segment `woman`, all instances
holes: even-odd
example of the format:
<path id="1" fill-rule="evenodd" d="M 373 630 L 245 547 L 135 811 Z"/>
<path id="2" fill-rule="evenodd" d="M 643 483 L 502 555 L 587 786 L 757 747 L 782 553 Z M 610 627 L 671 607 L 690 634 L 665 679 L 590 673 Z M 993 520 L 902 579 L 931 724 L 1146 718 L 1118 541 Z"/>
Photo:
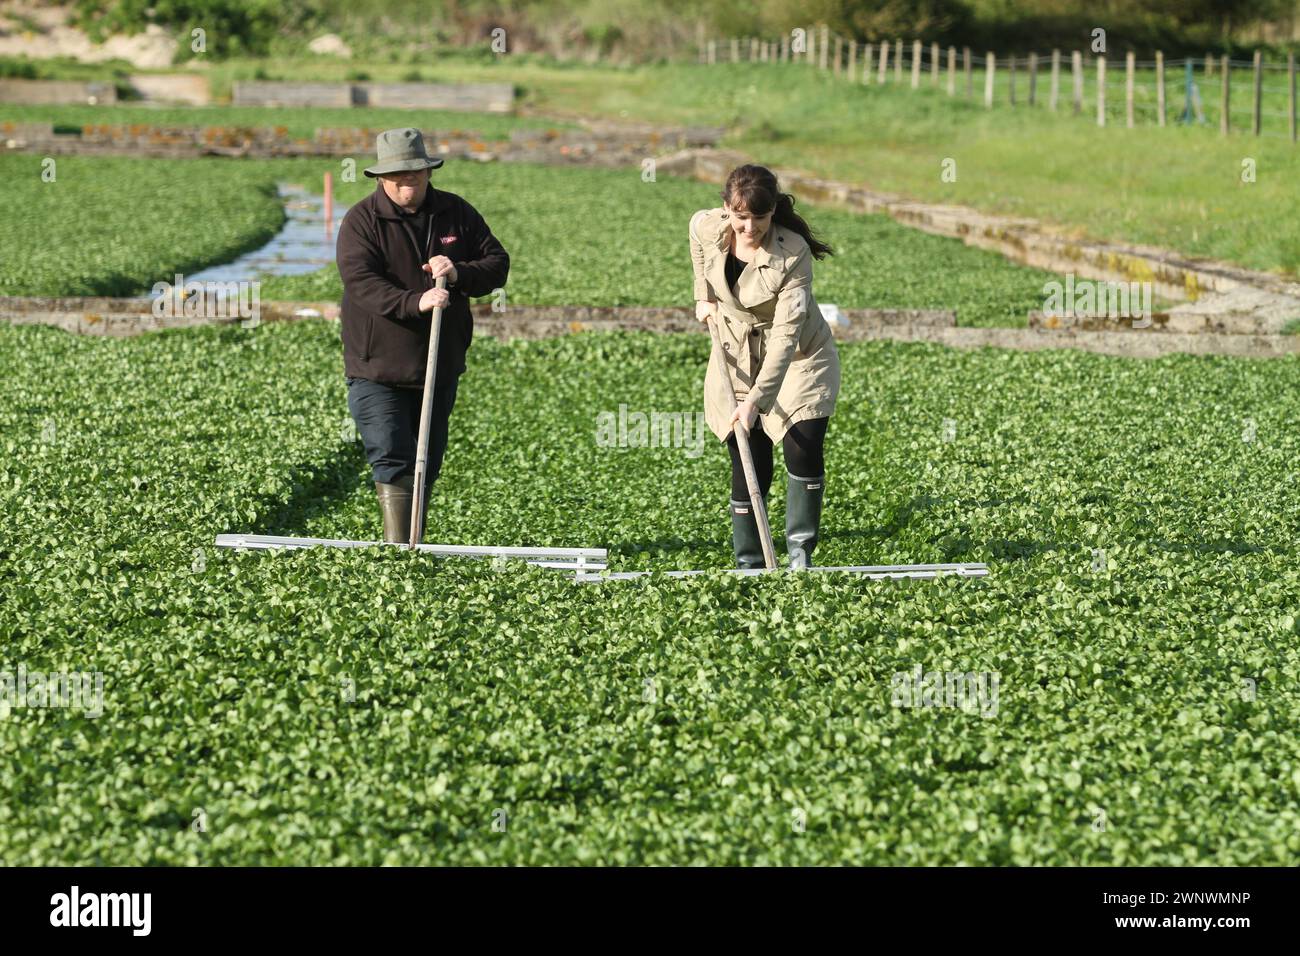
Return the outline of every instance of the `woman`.
<path id="1" fill-rule="evenodd" d="M 781 442 L 787 471 L 786 539 L 790 568 L 807 568 L 817 542 L 825 483 L 823 443 L 839 390 L 840 364 L 831 332 L 811 293 L 812 261 L 834 251 L 814 236 L 806 222 L 795 213 L 793 196 L 780 192 L 776 176 L 764 166 L 744 165 L 731 171 L 721 192 L 722 207 L 696 211 L 689 224 L 697 319 L 715 322 L 738 403 L 733 413 L 715 361 L 710 360 L 705 379 L 705 420 L 715 435 L 728 443 L 732 468 L 730 506 L 736 562 L 739 568 L 764 568 L 763 553 L 732 426 L 738 420 L 748 435 L 760 489 L 766 502 L 773 475 L 773 442 Z"/>

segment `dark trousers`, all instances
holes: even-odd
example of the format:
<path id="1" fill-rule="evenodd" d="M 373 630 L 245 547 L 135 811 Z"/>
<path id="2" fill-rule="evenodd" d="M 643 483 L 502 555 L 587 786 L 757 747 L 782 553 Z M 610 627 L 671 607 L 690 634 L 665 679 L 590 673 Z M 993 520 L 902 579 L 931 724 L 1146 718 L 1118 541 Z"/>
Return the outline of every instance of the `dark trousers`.
<path id="1" fill-rule="evenodd" d="M 824 475 L 824 444 L 829 418 L 805 420 L 792 424 L 787 430 L 782 443 L 787 472 L 801 478 L 815 478 Z M 769 492 L 773 477 L 773 443 L 763 430 L 760 421 L 756 419 L 749 435 L 749 443 L 755 471 L 760 490 L 765 497 Z M 734 433 L 728 436 L 727 442 L 732 462 L 732 501 L 748 501 L 750 497 L 736 439 Z"/>
<path id="2" fill-rule="evenodd" d="M 402 475 L 413 474 L 416 460 L 423 390 L 390 386 L 355 377 L 348 377 L 348 407 L 364 445 L 367 458 L 372 467 L 373 480 L 391 484 Z M 449 420 L 456 398 L 458 376 L 448 376 L 436 383 L 431 407 L 426 482 L 430 488 L 439 474 L 448 439 Z"/>

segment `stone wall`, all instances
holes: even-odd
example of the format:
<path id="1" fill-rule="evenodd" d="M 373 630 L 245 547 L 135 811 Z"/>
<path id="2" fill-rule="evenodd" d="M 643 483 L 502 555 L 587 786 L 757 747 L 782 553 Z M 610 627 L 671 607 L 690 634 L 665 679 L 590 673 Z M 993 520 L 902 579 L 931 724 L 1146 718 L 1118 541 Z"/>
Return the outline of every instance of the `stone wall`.
<path id="1" fill-rule="evenodd" d="M 353 106 L 353 94 L 352 85 L 347 83 L 293 83 L 266 81 L 235 81 L 232 86 L 232 105 L 239 106 L 344 108 Z"/>
<path id="2" fill-rule="evenodd" d="M 412 83 L 354 83 L 354 104 L 374 107 L 445 110 L 468 112 L 510 113 L 513 108 L 513 85 L 503 83 L 457 84 Z"/>
<path id="3" fill-rule="evenodd" d="M 127 80 L 140 99 L 149 102 L 176 103 L 192 105 L 208 105 L 211 101 L 210 85 L 207 77 L 196 74 L 132 74 Z"/>
<path id="4" fill-rule="evenodd" d="M 0 82 L 0 102 L 28 105 L 95 104 L 111 104 L 117 102 L 117 91 L 112 83 L 2 78 Z"/>
<path id="5" fill-rule="evenodd" d="M 513 107 L 513 86 L 503 83 L 461 84 L 409 83 L 297 83 L 278 81 L 234 82 L 232 90 L 232 104 L 238 106 L 311 107 L 328 108 L 359 106 L 475 112 L 510 113 Z"/>

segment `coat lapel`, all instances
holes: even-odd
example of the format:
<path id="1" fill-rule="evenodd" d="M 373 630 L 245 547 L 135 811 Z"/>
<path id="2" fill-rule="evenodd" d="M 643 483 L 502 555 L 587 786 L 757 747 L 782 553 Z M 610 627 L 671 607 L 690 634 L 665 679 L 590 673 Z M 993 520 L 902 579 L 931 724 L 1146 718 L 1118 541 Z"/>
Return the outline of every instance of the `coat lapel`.
<path id="1" fill-rule="evenodd" d="M 719 297 L 735 308 L 745 310 L 749 308 L 740 302 L 740 298 L 745 298 L 752 304 L 763 301 L 772 296 L 759 278 L 760 269 L 772 268 L 771 247 L 775 240 L 776 226 L 772 226 L 764 237 L 763 243 L 756 251 L 753 259 L 742 273 L 737 283 L 738 298 L 726 281 L 725 270 L 727 256 L 730 246 L 730 219 L 724 216 L 720 220 L 720 227 L 706 258 L 705 267 L 706 278 Z"/>
<path id="2" fill-rule="evenodd" d="M 759 276 L 761 271 L 775 268 L 771 251 L 775 242 L 776 226 L 771 227 L 737 282 L 737 296 L 726 282 L 725 267 L 730 244 L 731 229 L 728 217 L 720 218 L 720 227 L 712 247 L 706 251 L 705 274 L 711 286 L 720 298 L 737 311 L 748 312 L 750 308 L 740 302 L 741 298 L 755 305 L 773 297 Z M 751 323 L 735 320 L 724 311 L 722 325 L 731 341 L 723 346 L 729 346 L 733 357 L 730 363 L 736 366 L 739 379 L 747 388 L 752 385 L 755 373 L 751 338 L 754 334 Z"/>

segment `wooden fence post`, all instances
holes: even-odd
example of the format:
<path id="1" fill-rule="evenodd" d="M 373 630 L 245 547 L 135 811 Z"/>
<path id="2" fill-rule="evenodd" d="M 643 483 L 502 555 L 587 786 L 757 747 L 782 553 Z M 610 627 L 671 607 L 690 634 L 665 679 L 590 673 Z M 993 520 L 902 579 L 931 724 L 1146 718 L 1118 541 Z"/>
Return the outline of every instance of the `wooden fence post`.
<path id="1" fill-rule="evenodd" d="M 912 47 L 911 74 L 911 88 L 916 90 L 919 86 L 922 44 L 920 40 L 914 40 Z"/>
<path id="2" fill-rule="evenodd" d="M 1254 53 L 1254 101 L 1253 124 L 1253 134 L 1258 137 L 1261 133 L 1262 117 L 1261 113 L 1262 99 L 1262 50 L 1256 49 Z"/>
<path id="3" fill-rule="evenodd" d="M 996 54 L 989 50 L 986 55 L 985 87 L 984 100 L 986 108 L 992 108 L 993 103 L 994 81 L 996 66 Z"/>
<path id="4" fill-rule="evenodd" d="M 854 37 L 848 41 L 848 46 L 849 52 L 847 70 L 847 78 L 850 83 L 853 82 L 856 72 L 857 42 Z"/>
<path id="5" fill-rule="evenodd" d="M 1289 99 L 1289 126 L 1290 138 L 1294 144 L 1297 140 L 1297 96 L 1296 63 L 1295 52 L 1288 53 Z"/>
<path id="6" fill-rule="evenodd" d="M 806 62 L 815 65 L 816 61 L 816 29 L 815 25 L 811 25 L 806 29 L 805 42 L 805 52 Z"/>
<path id="7" fill-rule="evenodd" d="M 901 85 L 902 79 L 903 47 L 903 41 L 899 38 L 895 40 L 894 53 L 894 82 Z"/>
<path id="8" fill-rule="evenodd" d="M 1230 125 L 1230 63 L 1228 55 L 1224 54 L 1222 58 L 1221 122 L 1220 124 L 1221 134 L 1225 136 L 1229 133 Z"/>
<path id="9" fill-rule="evenodd" d="M 825 70 L 827 66 L 827 62 L 829 51 L 829 28 L 827 24 L 822 24 L 819 40 L 819 68 Z"/>
<path id="10" fill-rule="evenodd" d="M 1055 113 L 1058 107 L 1059 92 L 1060 64 L 1061 57 L 1059 49 L 1052 50 L 1052 59 L 1049 96 L 1049 109 Z"/>
<path id="11" fill-rule="evenodd" d="M 1036 101 L 1036 83 L 1038 68 L 1038 59 L 1036 53 L 1030 53 L 1028 57 L 1028 78 L 1029 82 L 1028 103 L 1031 107 L 1035 105 Z"/>
<path id="12" fill-rule="evenodd" d="M 1126 126 L 1130 129 L 1134 127 L 1134 90 L 1135 68 L 1135 53 L 1131 50 L 1126 53 Z"/>
<path id="13" fill-rule="evenodd" d="M 1166 101 L 1164 56 L 1162 51 L 1156 51 L 1157 117 L 1158 125 L 1162 127 L 1166 125 Z"/>
<path id="14" fill-rule="evenodd" d="M 947 94 L 951 97 L 955 95 L 956 52 L 955 46 L 949 46 L 947 52 Z"/>
<path id="15" fill-rule="evenodd" d="M 1104 55 L 1097 57 L 1097 125 L 1105 127 L 1105 108 L 1106 88 L 1105 84 L 1106 64 L 1106 58 Z"/>
<path id="16" fill-rule="evenodd" d="M 963 48 L 963 68 L 965 80 L 965 87 L 967 100 L 973 98 L 974 93 L 971 50 L 968 46 Z"/>
<path id="17" fill-rule="evenodd" d="M 882 41 L 880 45 L 880 51 L 879 66 L 877 80 L 878 85 L 884 85 L 887 75 L 887 70 L 890 57 L 890 43 L 887 41 Z"/>
<path id="18" fill-rule="evenodd" d="M 1206 53 L 1204 61 L 1204 71 L 1206 79 L 1214 75 L 1214 58 L 1212 54 Z"/>
<path id="19" fill-rule="evenodd" d="M 739 62 L 739 39 L 733 36 L 730 41 L 730 46 L 731 62 Z"/>
<path id="20" fill-rule="evenodd" d="M 840 35 L 836 33 L 834 39 L 834 47 L 832 71 L 833 76 L 839 77 L 841 72 L 842 46 L 843 41 Z"/>
<path id="21" fill-rule="evenodd" d="M 869 85 L 871 81 L 871 77 L 873 66 L 873 61 L 874 45 L 870 42 L 864 45 L 864 55 L 862 81 L 863 85 Z"/>
<path id="22" fill-rule="evenodd" d="M 931 87 L 937 89 L 939 84 L 939 58 L 940 48 L 938 42 L 932 42 L 930 50 L 931 54 Z"/>
<path id="23" fill-rule="evenodd" d="M 711 65 L 716 64 L 716 40 L 708 40 L 707 49 L 707 63 Z"/>
<path id="24" fill-rule="evenodd" d="M 1013 53 L 1009 58 L 1008 62 L 1009 78 L 1009 104 L 1014 107 L 1016 104 L 1016 74 L 1017 58 Z"/>
<path id="25" fill-rule="evenodd" d="M 1073 86 L 1072 95 L 1073 113 L 1077 115 L 1082 112 L 1083 104 L 1083 76 L 1082 55 L 1081 51 L 1073 51 L 1071 56 L 1072 66 L 1072 80 Z"/>

